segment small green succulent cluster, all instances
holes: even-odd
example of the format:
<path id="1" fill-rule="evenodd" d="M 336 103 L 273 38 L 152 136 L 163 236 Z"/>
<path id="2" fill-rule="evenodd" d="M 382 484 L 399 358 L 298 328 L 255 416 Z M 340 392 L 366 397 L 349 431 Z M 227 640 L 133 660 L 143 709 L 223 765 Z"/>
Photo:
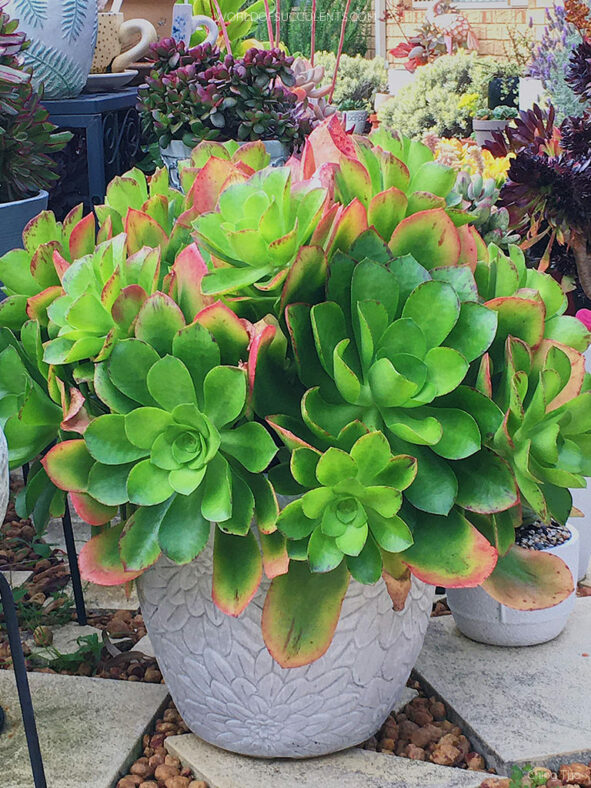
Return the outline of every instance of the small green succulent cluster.
<path id="1" fill-rule="evenodd" d="M 468 212 L 471 218 L 473 225 L 478 231 L 487 245 L 492 243 L 504 249 L 520 241 L 520 234 L 509 231 L 510 219 L 508 210 L 504 207 L 496 204 L 500 196 L 500 191 L 493 177 L 484 179 L 479 173 L 472 175 L 462 170 L 458 175 L 454 188 L 457 197 L 454 202 Z"/>

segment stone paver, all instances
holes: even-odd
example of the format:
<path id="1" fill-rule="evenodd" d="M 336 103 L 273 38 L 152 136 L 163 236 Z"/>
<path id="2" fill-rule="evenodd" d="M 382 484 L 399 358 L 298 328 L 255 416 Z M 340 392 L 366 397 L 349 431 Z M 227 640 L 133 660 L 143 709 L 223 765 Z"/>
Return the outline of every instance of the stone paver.
<path id="1" fill-rule="evenodd" d="M 21 586 L 28 581 L 28 579 L 33 575 L 32 571 L 22 571 L 4 570 L 0 572 L 7 580 L 9 584 L 13 590 Z"/>
<path id="2" fill-rule="evenodd" d="M 501 773 L 508 774 L 512 765 L 528 763 L 555 768 L 564 760 L 588 762 L 591 758 L 591 708 L 589 698 L 591 683 L 591 651 L 591 598 L 579 598 L 564 633 L 553 641 L 542 645 L 524 648 L 503 648 L 478 644 L 461 635 L 451 617 L 432 619 L 416 667 L 419 678 L 450 706 L 450 713 L 488 762 Z"/>
<path id="3" fill-rule="evenodd" d="M 155 654 L 153 646 L 148 635 L 146 635 L 140 639 L 133 648 L 133 650 L 143 653 L 146 657 L 155 657 Z"/>
<path id="4" fill-rule="evenodd" d="M 204 742 L 191 734 L 166 738 L 165 745 L 169 752 L 179 757 L 183 765 L 189 766 L 198 778 L 205 780 L 210 788 L 311 788 L 418 788 L 478 788 L 486 775 L 482 773 L 465 771 L 354 748 L 334 755 L 311 759 L 292 760 L 256 759 L 226 752 Z"/>
<path id="5" fill-rule="evenodd" d="M 40 647 L 35 645 L 31 638 L 28 642 L 33 653 L 49 658 L 54 657 L 56 650 L 63 654 L 70 654 L 75 652 L 80 647 L 76 640 L 81 637 L 96 634 L 100 642 L 102 639 L 102 633 L 100 629 L 87 625 L 81 626 L 74 622 L 69 622 L 62 625 L 49 627 L 53 634 L 53 639 L 50 647 Z"/>
<path id="6" fill-rule="evenodd" d="M 52 519 L 49 522 L 43 538 L 49 544 L 53 547 L 61 549 L 65 552 L 66 548 L 61 519 Z M 78 551 L 90 539 L 91 531 L 90 525 L 81 520 L 71 507 L 72 525 L 75 543 Z"/>
<path id="7" fill-rule="evenodd" d="M 90 610 L 92 609 L 107 610 L 111 609 L 118 610 L 136 610 L 139 606 L 139 602 L 136 588 L 134 584 L 128 597 L 124 586 L 100 586 L 93 583 L 83 583 L 83 592 L 86 608 Z M 71 586 L 67 586 L 70 593 L 72 593 Z"/>
<path id="8" fill-rule="evenodd" d="M 167 700 L 167 689 L 162 685 L 157 685 L 52 674 L 28 673 L 48 788 L 111 788 L 139 753 L 141 738 Z M 0 782 L 4 788 L 30 788 L 33 784 L 13 672 L 2 670 L 0 674 L 0 701 L 6 713 L 6 727 L 0 735 Z"/>

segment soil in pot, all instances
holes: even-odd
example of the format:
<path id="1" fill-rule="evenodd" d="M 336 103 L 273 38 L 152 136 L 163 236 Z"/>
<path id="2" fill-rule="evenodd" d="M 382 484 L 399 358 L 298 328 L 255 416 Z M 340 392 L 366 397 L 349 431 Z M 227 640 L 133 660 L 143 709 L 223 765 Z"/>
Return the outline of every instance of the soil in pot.
<path id="1" fill-rule="evenodd" d="M 462 633 L 475 641 L 498 646 L 523 646 L 544 643 L 557 637 L 565 627 L 574 605 L 575 597 L 574 591 L 567 599 L 553 607 L 539 610 L 525 611 L 514 610 L 496 601 L 481 587 L 460 589 L 448 589 L 447 600 L 457 626 Z M 522 525 L 516 532 L 516 544 L 527 549 L 543 550 L 558 556 L 566 563 L 576 582 L 579 560 L 579 537 L 576 528 L 562 526 L 557 523 L 545 524 L 538 521 L 528 525 Z"/>

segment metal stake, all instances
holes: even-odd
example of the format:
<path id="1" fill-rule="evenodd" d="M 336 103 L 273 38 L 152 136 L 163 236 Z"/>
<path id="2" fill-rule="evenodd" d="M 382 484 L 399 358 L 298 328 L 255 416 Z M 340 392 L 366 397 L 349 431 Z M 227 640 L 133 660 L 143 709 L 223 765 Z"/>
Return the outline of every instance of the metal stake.
<path id="1" fill-rule="evenodd" d="M 80 574 L 79 570 L 77 553 L 74 538 L 68 500 L 66 497 L 65 506 L 65 512 L 62 521 L 63 530 L 65 541 L 72 584 L 78 623 L 82 626 L 87 623 L 87 619 Z"/>
<path id="2" fill-rule="evenodd" d="M 0 572 L 0 598 L 2 603 L 13 663 L 22 716 L 29 753 L 35 788 L 47 788 L 37 731 L 24 658 L 20 637 L 16 608 L 11 588 L 5 576 Z"/>

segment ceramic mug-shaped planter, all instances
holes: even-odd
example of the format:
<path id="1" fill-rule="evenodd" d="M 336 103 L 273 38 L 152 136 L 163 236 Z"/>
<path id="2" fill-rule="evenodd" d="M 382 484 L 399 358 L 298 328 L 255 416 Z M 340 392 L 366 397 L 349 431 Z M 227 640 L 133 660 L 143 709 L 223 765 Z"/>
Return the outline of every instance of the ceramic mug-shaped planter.
<path id="1" fill-rule="evenodd" d="M 369 586 L 351 580 L 332 643 L 324 655 L 309 665 L 284 670 L 272 659 L 262 639 L 261 616 L 269 581 L 264 578 L 251 603 L 237 619 L 222 613 L 212 602 L 213 553 L 211 542 L 194 562 L 179 567 L 164 557 L 138 579 L 138 592 L 147 629 L 166 683 L 184 721 L 198 737 L 224 749 L 258 757 L 307 757 L 330 753 L 358 744 L 374 734 L 390 712 L 401 693 L 421 649 L 430 616 L 434 589 L 413 577 L 411 588 L 403 611 L 395 612 L 383 581 Z"/>
<path id="2" fill-rule="evenodd" d="M 43 82 L 45 99 L 69 98 L 77 96 L 85 86 L 90 69 L 97 35 L 97 0 L 9 0 L 5 10 L 11 18 L 19 20 L 19 29 L 24 31 L 31 44 L 24 54 L 25 65 L 33 68 L 33 85 L 38 89 Z"/>
<path id="3" fill-rule="evenodd" d="M 200 27 L 204 27 L 207 31 L 207 36 L 204 43 L 214 44 L 217 40 L 220 31 L 212 18 L 201 15 L 193 15 L 192 5 L 188 3 L 178 3 L 173 6 L 172 37 L 178 42 L 183 41 L 187 47 L 190 47 L 191 38 L 194 32 Z"/>
<path id="4" fill-rule="evenodd" d="M 92 74 L 104 73 L 108 70 L 114 73 L 120 73 L 126 70 L 137 60 L 147 53 L 151 44 L 157 42 L 157 34 L 153 25 L 145 19 L 132 19 L 125 22 L 123 13 L 101 12 L 98 16 L 98 36 L 91 68 Z M 123 53 L 122 48 L 132 40 L 139 34 L 140 41 Z"/>

